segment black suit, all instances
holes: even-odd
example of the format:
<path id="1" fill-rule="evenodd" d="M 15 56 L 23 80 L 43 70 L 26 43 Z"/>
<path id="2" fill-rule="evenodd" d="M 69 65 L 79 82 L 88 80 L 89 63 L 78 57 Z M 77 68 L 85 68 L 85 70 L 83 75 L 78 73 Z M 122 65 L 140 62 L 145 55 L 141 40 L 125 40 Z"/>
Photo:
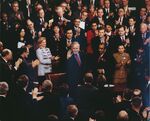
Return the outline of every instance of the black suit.
<path id="1" fill-rule="evenodd" d="M 97 88 L 93 86 L 88 84 L 83 84 L 85 85 L 79 86 L 77 87 L 75 93 L 75 97 L 77 105 L 79 108 L 79 110 L 84 119 L 85 119 L 87 120 L 90 115 L 94 110 L 95 109 L 95 105 L 96 93 L 98 90 Z"/>
<path id="2" fill-rule="evenodd" d="M 45 92 L 40 95 L 45 97 L 41 100 L 39 101 L 32 101 L 34 102 L 33 107 L 34 105 L 34 112 L 36 117 L 35 117 L 37 121 L 45 121 L 47 119 L 48 115 L 52 114 L 57 115 L 59 115 L 60 102 L 57 94 L 56 94 L 49 92 Z"/>
<path id="3" fill-rule="evenodd" d="M 13 78 L 14 74 L 13 76 L 15 70 L 12 66 L 11 68 L 12 65 L 10 65 L 6 62 L 5 61 L 1 56 L 0 59 L 0 81 L 4 81 L 7 82 L 11 89 L 11 86 L 12 88 L 14 84 L 13 80 L 14 82 Z"/>
<path id="4" fill-rule="evenodd" d="M 46 16 L 45 18 L 40 18 L 38 17 L 35 22 L 36 28 L 38 32 L 41 31 L 42 33 L 42 28 L 44 28 L 44 23 L 47 22 Z M 42 21 L 42 19 L 43 19 L 43 20 Z"/>
<path id="5" fill-rule="evenodd" d="M 87 6 L 89 9 L 90 4 L 93 4 L 89 2 L 91 1 L 89 0 L 83 0 L 83 4 Z M 98 8 L 100 5 L 99 0 L 95 0 L 94 5 L 95 8 Z"/>
<path id="6" fill-rule="evenodd" d="M 19 86 L 17 85 L 15 89 L 14 97 L 13 97 L 12 101 L 14 102 L 13 107 L 14 120 L 17 121 L 22 121 L 20 120 L 25 121 L 31 121 L 29 120 L 31 117 L 31 115 L 33 111 L 31 110 L 34 109 L 30 106 L 32 106 L 32 99 L 31 95 L 30 95 L 23 89 Z"/>
<path id="7" fill-rule="evenodd" d="M 110 7 L 108 12 L 106 8 L 103 8 L 104 14 L 105 25 L 111 23 L 113 23 L 110 25 L 113 25 L 114 21 L 114 14 L 113 16 L 109 16 L 110 13 L 114 13 L 113 9 L 111 8 Z"/>
<path id="8" fill-rule="evenodd" d="M 107 47 L 106 39 L 108 39 L 104 36 L 105 37 L 101 38 L 98 36 L 94 38 L 93 37 L 92 43 L 92 47 L 95 55 L 96 54 L 98 53 L 98 48 L 100 43 L 104 43 Z M 108 41 L 109 43 L 109 40 Z"/>
<path id="9" fill-rule="evenodd" d="M 0 96 L 0 120 L 3 121 L 11 121 L 12 119 L 11 115 L 9 115 L 13 112 L 10 111 L 10 107 L 9 106 L 11 105 L 9 105 L 7 97 Z"/>
<path id="10" fill-rule="evenodd" d="M 70 88 L 74 88 L 79 84 L 80 84 L 83 79 L 83 75 L 85 70 L 85 58 L 83 54 L 81 53 L 79 53 L 81 62 L 81 64 L 79 67 L 77 60 L 75 59 L 75 55 L 73 54 L 67 61 L 67 69 L 68 81 Z"/>
<path id="11" fill-rule="evenodd" d="M 125 41 L 124 43 L 120 36 L 116 35 L 118 36 L 114 36 L 114 38 L 112 38 L 111 42 L 110 40 L 110 49 L 112 53 L 117 52 L 118 46 L 121 45 L 125 45 L 126 43 Z M 131 51 L 130 50 L 130 46 L 126 45 L 128 46 L 125 47 L 127 52 Z M 125 39 L 129 39 L 129 40 L 131 39 L 127 36 L 125 36 Z"/>

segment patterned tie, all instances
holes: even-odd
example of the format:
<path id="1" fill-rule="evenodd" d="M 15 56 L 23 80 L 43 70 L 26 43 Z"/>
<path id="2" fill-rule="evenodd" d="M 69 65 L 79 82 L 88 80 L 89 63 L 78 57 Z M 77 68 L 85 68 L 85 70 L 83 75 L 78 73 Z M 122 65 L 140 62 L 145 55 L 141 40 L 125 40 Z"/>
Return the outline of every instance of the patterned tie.
<path id="1" fill-rule="evenodd" d="M 74 54 L 74 56 L 79 66 L 81 66 L 81 60 L 78 54 Z"/>

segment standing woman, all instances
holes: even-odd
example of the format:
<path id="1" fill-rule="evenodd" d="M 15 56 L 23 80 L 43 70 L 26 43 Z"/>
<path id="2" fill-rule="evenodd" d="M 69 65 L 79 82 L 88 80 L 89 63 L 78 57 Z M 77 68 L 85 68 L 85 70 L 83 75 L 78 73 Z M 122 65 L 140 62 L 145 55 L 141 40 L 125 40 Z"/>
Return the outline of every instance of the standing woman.
<path id="1" fill-rule="evenodd" d="M 115 91 L 119 92 L 124 90 L 126 87 L 128 72 L 128 65 L 131 63 L 130 56 L 129 54 L 125 52 L 125 47 L 123 45 L 119 45 L 118 48 L 118 52 L 113 54 L 113 55 L 115 62 L 115 66 L 114 77 L 113 82 L 115 86 Z"/>
<path id="2" fill-rule="evenodd" d="M 38 66 L 38 80 L 40 84 L 46 79 L 46 73 L 48 73 L 52 72 L 52 55 L 50 49 L 46 47 L 46 38 L 44 37 L 40 37 L 38 40 L 38 49 L 36 51 L 37 58 L 39 59 L 40 63 Z"/>

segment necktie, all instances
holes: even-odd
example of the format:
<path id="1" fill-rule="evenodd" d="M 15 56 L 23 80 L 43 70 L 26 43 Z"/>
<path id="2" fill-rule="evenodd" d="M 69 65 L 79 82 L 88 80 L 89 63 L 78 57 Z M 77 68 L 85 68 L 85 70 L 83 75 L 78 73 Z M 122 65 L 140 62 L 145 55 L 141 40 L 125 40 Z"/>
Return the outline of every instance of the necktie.
<path id="1" fill-rule="evenodd" d="M 120 16 L 119 21 L 120 25 L 122 25 L 122 22 L 123 18 L 121 17 Z"/>
<path id="2" fill-rule="evenodd" d="M 110 13 L 109 12 L 108 8 L 106 8 L 106 14 Z"/>
<path id="3" fill-rule="evenodd" d="M 78 54 L 74 54 L 76 60 L 79 66 L 81 66 L 81 62 L 80 58 Z"/>
<path id="4" fill-rule="evenodd" d="M 125 37 L 123 36 L 122 38 L 122 42 L 125 42 Z"/>
<path id="5" fill-rule="evenodd" d="M 93 0 L 90 0 L 90 4 L 93 5 Z"/>

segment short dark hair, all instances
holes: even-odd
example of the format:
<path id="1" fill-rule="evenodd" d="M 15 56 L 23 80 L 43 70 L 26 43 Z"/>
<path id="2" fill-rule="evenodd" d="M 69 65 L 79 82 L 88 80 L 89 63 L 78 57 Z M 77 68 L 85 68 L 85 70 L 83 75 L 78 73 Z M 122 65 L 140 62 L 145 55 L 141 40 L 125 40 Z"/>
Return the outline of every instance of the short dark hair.
<path id="1" fill-rule="evenodd" d="M 105 28 L 104 27 L 100 27 L 99 29 L 98 27 L 98 32 L 100 30 L 104 30 L 105 32 Z"/>
<path id="2" fill-rule="evenodd" d="M 141 98 L 137 96 L 137 97 L 132 98 L 132 103 L 131 104 L 135 107 L 137 108 L 141 106 L 142 102 L 142 99 Z"/>
<path id="3" fill-rule="evenodd" d="M 44 80 L 42 84 L 42 89 L 44 92 L 48 92 L 52 91 L 53 87 L 53 85 L 51 81 L 52 80 Z"/>
<path id="4" fill-rule="evenodd" d="M 124 28 L 125 30 L 125 26 L 123 25 L 119 25 L 118 24 L 117 29 Z"/>
<path id="5" fill-rule="evenodd" d="M 105 112 L 102 110 L 97 110 L 94 115 L 94 118 L 98 121 L 105 121 L 106 119 Z"/>
<path id="6" fill-rule="evenodd" d="M 84 78 L 86 79 L 84 81 L 87 83 L 92 83 L 93 81 L 93 74 L 89 72 L 87 73 L 86 73 Z"/>
<path id="7" fill-rule="evenodd" d="M 24 54 L 22 53 L 27 52 L 27 47 L 26 46 L 22 46 L 19 50 L 19 55 Z"/>
<path id="8" fill-rule="evenodd" d="M 27 75 L 23 74 L 24 75 L 19 76 L 16 83 L 17 83 L 18 86 L 22 88 L 26 87 L 28 85 L 29 79 Z"/>

